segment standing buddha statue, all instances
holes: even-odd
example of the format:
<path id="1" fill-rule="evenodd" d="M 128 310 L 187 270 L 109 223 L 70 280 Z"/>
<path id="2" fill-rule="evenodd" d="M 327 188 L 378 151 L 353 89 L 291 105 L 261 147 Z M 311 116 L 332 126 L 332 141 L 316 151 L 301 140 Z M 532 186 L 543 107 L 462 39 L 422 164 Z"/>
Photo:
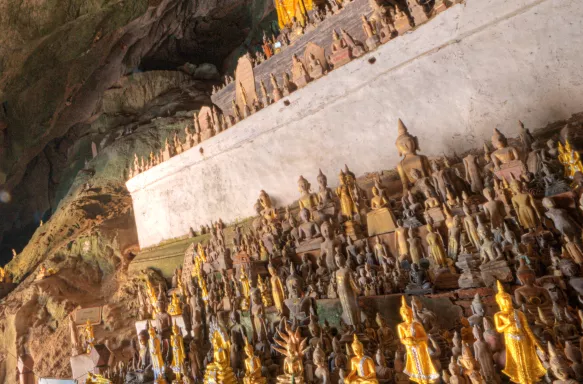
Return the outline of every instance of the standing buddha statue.
<path id="1" fill-rule="evenodd" d="M 275 267 L 270 263 L 268 266 L 268 270 L 270 274 L 271 291 L 272 293 L 274 303 L 279 315 L 281 315 L 284 313 L 285 305 L 284 306 L 285 295 L 284 291 L 283 284 L 279 276 Z"/>
<path id="2" fill-rule="evenodd" d="M 180 328 L 178 326 L 175 322 L 172 328 L 171 344 L 172 352 L 172 360 L 171 367 L 175 375 L 175 381 L 180 382 L 181 375 L 183 374 L 183 365 L 185 361 L 186 355 L 184 347 L 184 343 Z"/>
<path id="3" fill-rule="evenodd" d="M 359 340 L 356 334 L 354 334 L 352 344 L 351 344 L 354 357 L 351 358 L 349 363 L 350 371 L 344 380 L 344 384 L 378 384 L 378 379 L 377 381 L 375 366 L 373 359 L 365 355 L 363 345 Z"/>
<path id="4" fill-rule="evenodd" d="M 347 175 L 342 169 L 339 175 L 339 185 L 337 188 L 336 193 L 340 200 L 340 213 L 345 220 L 349 221 L 353 219 L 354 215 L 358 213 L 358 209 L 354 198 L 353 197 L 352 192 L 347 182 Z"/>
<path id="5" fill-rule="evenodd" d="M 399 118 L 398 125 L 398 132 L 399 134 L 395 143 L 399 153 L 402 158 L 397 167 L 398 172 L 402 183 L 404 192 L 408 191 L 413 186 L 417 180 L 413 175 L 411 171 L 416 168 L 421 177 L 431 177 L 431 169 L 429 161 L 426 156 L 416 154 L 419 149 L 417 137 L 413 136 L 409 134 L 407 128 Z"/>
<path id="6" fill-rule="evenodd" d="M 162 354 L 162 349 L 160 339 L 157 337 L 156 332 L 148 320 L 149 348 L 150 355 L 150 359 L 152 366 L 152 370 L 154 374 L 154 382 L 157 384 L 166 384 L 165 375 L 165 367 L 164 360 Z"/>
<path id="7" fill-rule="evenodd" d="M 241 269 L 240 277 L 241 287 L 241 305 L 240 303 L 241 310 L 245 311 L 249 309 L 250 303 L 250 290 L 251 292 L 250 282 L 249 278 L 245 271 L 245 269 Z"/>
<path id="8" fill-rule="evenodd" d="M 397 325 L 397 329 L 398 335 L 407 352 L 406 357 L 406 365 L 403 371 L 411 381 L 421 384 L 426 384 L 438 381 L 440 376 L 435 368 L 429 352 L 427 343 L 428 337 L 422 324 L 413 319 L 413 311 L 407 304 L 405 297 L 402 295 L 402 304 L 400 310 L 401 316 L 404 322 Z"/>
<path id="9" fill-rule="evenodd" d="M 509 294 L 505 292 L 501 282 L 497 281 L 498 292 L 495 297 L 497 303 L 500 309 L 494 316 L 495 325 L 497 332 L 504 334 L 506 350 L 506 363 L 503 373 L 507 375 L 512 382 L 523 384 L 533 384 L 538 382 L 546 374 L 546 370 L 539 359 L 536 349 L 543 350 L 531 330 L 524 313 L 513 308 L 512 298 Z"/>

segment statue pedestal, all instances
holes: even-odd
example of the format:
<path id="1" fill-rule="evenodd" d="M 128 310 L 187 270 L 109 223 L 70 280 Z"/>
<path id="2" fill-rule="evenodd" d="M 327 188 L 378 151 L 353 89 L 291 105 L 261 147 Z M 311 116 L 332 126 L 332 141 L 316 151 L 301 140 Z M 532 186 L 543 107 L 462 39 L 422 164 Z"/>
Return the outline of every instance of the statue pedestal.
<path id="1" fill-rule="evenodd" d="M 467 254 L 463 254 L 458 257 L 458 260 L 455 265 L 463 271 L 458 280 L 458 284 L 460 288 L 475 288 L 484 286 L 480 272 L 479 266 L 481 261 L 477 255 Z"/>
<path id="2" fill-rule="evenodd" d="M 436 0 L 433 8 L 432 15 L 435 15 L 444 11 L 448 8 L 447 7 L 444 1 L 445 0 Z"/>
<path id="3" fill-rule="evenodd" d="M 77 379 L 77 382 L 81 383 L 85 382 L 88 372 L 99 374 L 105 373 L 108 367 L 107 365 L 110 357 L 110 352 L 103 344 L 96 344 L 88 354 L 83 354 L 71 357 L 70 361 L 72 372 L 72 376 Z"/>
<path id="4" fill-rule="evenodd" d="M 372 37 L 367 38 L 365 42 L 367 47 L 369 51 L 376 49 L 379 46 L 380 42 L 379 36 L 375 34 L 376 35 L 370 36 Z"/>
<path id="5" fill-rule="evenodd" d="M 336 69 L 346 64 L 352 60 L 352 55 L 350 50 L 351 49 L 347 47 L 342 49 L 341 49 L 334 53 L 330 56 L 330 61 L 334 68 L 335 69 Z"/>
<path id="6" fill-rule="evenodd" d="M 324 239 L 320 237 L 321 238 L 315 238 L 300 244 L 296 249 L 296 253 L 302 253 L 311 251 L 320 250 L 320 245 L 324 240 Z"/>
<path id="7" fill-rule="evenodd" d="M 410 13 L 414 20 L 416 26 L 420 25 L 428 20 L 428 17 L 424 10 L 422 6 L 418 5 L 415 0 L 410 0 L 407 2 L 409 7 Z"/>
<path id="8" fill-rule="evenodd" d="M 520 179 L 523 174 L 527 171 L 525 166 L 523 162 L 519 160 L 515 160 L 505 164 L 501 164 L 499 169 L 494 172 L 496 176 L 499 180 L 506 179 L 504 180 L 510 181 L 513 177 L 518 180 Z"/>
<path id="9" fill-rule="evenodd" d="M 404 16 L 400 18 L 396 20 L 395 19 L 394 25 L 398 35 L 401 35 L 408 31 L 412 29 L 411 23 L 410 23 L 409 19 L 405 16 Z"/>
<path id="10" fill-rule="evenodd" d="M 312 79 L 306 74 L 307 75 L 301 75 L 293 77 L 293 83 L 296 84 L 296 85 L 298 89 L 303 87 L 307 85 Z"/>
<path id="11" fill-rule="evenodd" d="M 439 268 L 434 271 L 434 288 L 442 290 L 450 290 L 459 288 L 458 279 L 459 281 L 459 275 L 451 272 L 449 268 Z"/>
<path id="12" fill-rule="evenodd" d="M 434 224 L 437 224 L 444 221 L 445 217 L 441 208 L 437 207 L 433 208 L 431 208 L 427 210 L 426 210 L 425 214 L 426 214 L 432 219 Z"/>
<path id="13" fill-rule="evenodd" d="M 394 231 L 396 227 L 395 219 L 392 213 L 387 207 L 371 211 L 367 215 L 367 220 L 368 236 L 370 237 L 381 234 Z"/>
<path id="14" fill-rule="evenodd" d="M 482 279 L 486 287 L 492 287 L 496 284 L 496 280 L 500 280 L 502 282 L 508 282 L 513 281 L 513 277 L 511 269 L 508 265 L 507 261 L 503 260 L 494 260 L 481 265 L 480 268 Z"/>

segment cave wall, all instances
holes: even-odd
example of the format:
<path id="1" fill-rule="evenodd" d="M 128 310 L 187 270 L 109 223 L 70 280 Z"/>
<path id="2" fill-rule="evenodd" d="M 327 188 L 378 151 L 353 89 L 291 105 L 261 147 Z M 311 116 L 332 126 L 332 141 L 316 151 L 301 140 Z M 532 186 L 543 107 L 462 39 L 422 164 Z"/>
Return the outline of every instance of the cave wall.
<path id="1" fill-rule="evenodd" d="M 261 189 L 267 190 L 279 207 L 291 203 L 299 197 L 295 182 L 301 174 L 314 183 L 319 167 L 328 176 L 330 185 L 336 185 L 336 175 L 346 162 L 356 174 L 395 167 L 399 159 L 394 143 L 397 136 L 397 119 L 402 118 L 412 134 L 418 135 L 423 154 L 436 155 L 478 147 L 491 136 L 492 128 L 498 127 L 512 137 L 517 130 L 517 120 L 522 119 L 528 127 L 538 127 L 580 111 L 583 100 L 583 79 L 580 64 L 583 57 L 583 4 L 577 1 L 551 0 L 491 1 L 469 0 L 463 5 L 455 6 L 412 32 L 396 39 L 289 96 L 289 107 L 281 101 L 253 115 L 226 131 L 126 182 L 132 197 L 141 248 L 187 234 L 190 227 L 196 228 L 220 217 L 226 222 L 254 215 L 253 206 Z"/>

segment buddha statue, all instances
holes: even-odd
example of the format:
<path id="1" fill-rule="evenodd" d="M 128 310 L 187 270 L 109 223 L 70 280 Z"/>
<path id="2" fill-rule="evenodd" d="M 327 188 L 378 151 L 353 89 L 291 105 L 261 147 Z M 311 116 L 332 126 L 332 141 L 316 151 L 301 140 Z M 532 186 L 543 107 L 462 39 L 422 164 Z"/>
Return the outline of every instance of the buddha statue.
<path id="1" fill-rule="evenodd" d="M 184 343 L 181 330 L 175 322 L 172 328 L 172 334 L 170 344 L 172 352 L 172 361 L 170 366 L 175 375 L 175 380 L 179 382 L 181 381 L 181 377 L 184 373 L 183 370 L 183 366 L 186 359 L 186 355 L 184 347 Z"/>
<path id="2" fill-rule="evenodd" d="M 261 206 L 262 210 L 261 209 L 261 214 L 264 218 L 270 222 L 277 218 L 277 213 L 274 207 L 271 199 L 269 195 L 263 189 L 260 192 L 259 202 Z"/>
<path id="3" fill-rule="evenodd" d="M 520 258 L 519 261 L 520 265 L 516 272 L 516 274 L 522 286 L 515 289 L 514 294 L 514 298 L 515 302 L 518 306 L 527 310 L 527 318 L 529 313 L 536 313 L 537 308 L 543 309 L 546 313 L 551 313 L 553 304 L 549 293 L 545 288 L 535 285 L 536 276 L 535 271 L 526 265 L 524 258 Z M 534 317 L 530 320 L 534 321 Z"/>
<path id="4" fill-rule="evenodd" d="M 279 315 L 283 315 L 285 307 L 284 305 L 285 295 L 283 285 L 275 267 L 270 263 L 268 266 L 268 270 L 270 277 L 271 291 L 274 303 Z"/>
<path id="5" fill-rule="evenodd" d="M 428 253 L 432 258 L 437 267 L 447 267 L 447 258 L 443 243 L 440 234 L 434 231 L 432 224 L 427 224 L 427 230 L 426 241 L 428 245 Z"/>
<path id="6" fill-rule="evenodd" d="M 283 373 L 277 377 L 277 384 L 305 384 L 303 358 L 307 348 L 307 341 L 303 337 L 302 339 L 299 326 L 294 332 L 286 322 L 285 324 L 285 333 L 278 329 L 277 332 L 279 338 L 273 338 L 279 347 L 273 347 L 273 349 L 285 356 L 283 364 Z"/>
<path id="7" fill-rule="evenodd" d="M 308 74 L 303 62 L 298 58 L 295 53 L 292 57 L 292 80 L 298 88 L 301 88 L 308 84 L 312 79 Z"/>
<path id="8" fill-rule="evenodd" d="M 302 208 L 300 211 L 300 218 L 302 222 L 298 228 L 299 242 L 299 247 L 297 247 L 297 251 L 317 249 L 323 241 L 320 229 L 316 223 L 311 220 L 311 216 L 310 211 L 306 208 Z"/>
<path id="9" fill-rule="evenodd" d="M 428 337 L 422 324 L 413 319 L 413 310 L 408 306 L 404 296 L 402 296 L 402 302 L 400 312 L 403 322 L 397 325 L 397 330 L 399 338 L 406 349 L 406 364 L 403 372 L 408 376 L 411 381 L 421 384 L 426 384 L 435 382 L 439 380 L 440 376 L 433 364 L 427 345 Z"/>
<path id="10" fill-rule="evenodd" d="M 422 155 L 418 155 L 417 152 L 419 150 L 417 138 L 409 133 L 403 122 L 399 118 L 398 125 L 398 136 L 395 144 L 402 159 L 398 164 L 397 168 L 403 187 L 403 193 L 407 192 L 415 183 L 417 179 L 413 177 L 411 172 L 414 168 L 420 172 L 421 177 L 430 177 L 431 173 L 431 168 L 427 157 Z"/>
<path id="11" fill-rule="evenodd" d="M 241 285 L 241 301 L 240 306 L 241 310 L 245 311 L 250 308 L 250 297 L 251 291 L 250 280 L 244 268 L 242 268 L 240 274 L 240 278 L 239 278 Z"/>
<path id="12" fill-rule="evenodd" d="M 325 352 L 321 346 L 319 342 L 315 348 L 313 354 L 313 363 L 315 364 L 316 368 L 314 372 L 314 375 L 317 380 L 316 382 L 324 384 L 331 383 L 331 375 L 329 370 Z"/>
<path id="13" fill-rule="evenodd" d="M 245 368 L 245 375 L 243 378 L 243 384 L 266 384 L 267 380 L 262 374 L 262 366 L 261 361 L 259 357 L 255 356 L 254 351 L 253 345 L 249 343 L 246 337 L 244 337 L 245 343 L 244 350 L 247 357 L 244 362 Z"/>
<path id="14" fill-rule="evenodd" d="M 387 321 L 377 312 L 375 320 L 379 328 L 376 331 L 376 338 L 378 342 L 379 349 L 386 355 L 390 355 L 393 351 L 395 346 L 395 336 L 393 330 L 387 325 Z"/>
<path id="15" fill-rule="evenodd" d="M 367 213 L 367 227 L 369 236 L 373 236 L 384 233 L 390 232 L 395 229 L 395 218 L 389 206 L 389 203 L 379 186 L 375 185 L 372 189 L 373 198 L 371 200 L 371 211 Z"/>
<path id="16" fill-rule="evenodd" d="M 353 57 L 350 48 L 347 43 L 344 37 L 341 37 L 335 29 L 333 31 L 333 38 L 331 46 L 331 54 L 329 58 L 329 61 L 335 69 L 340 67 L 346 64 L 351 61 Z"/>
<path id="17" fill-rule="evenodd" d="M 336 193 L 340 200 L 340 214 L 345 221 L 349 221 L 353 220 L 354 216 L 359 213 L 358 206 L 357 207 L 358 202 L 354 195 L 354 192 L 350 188 L 347 181 L 347 175 L 342 169 L 339 175 L 339 185 L 336 190 Z"/>
<path id="18" fill-rule="evenodd" d="M 304 208 L 308 209 L 310 211 L 314 211 L 318 204 L 318 199 L 317 194 L 311 193 L 310 189 L 311 185 L 303 176 L 300 176 L 298 180 L 298 189 L 300 193 L 300 197 L 298 203 L 300 210 Z"/>
<path id="19" fill-rule="evenodd" d="M 304 290 L 305 284 L 301 277 L 297 275 L 293 263 L 290 265 L 290 274 L 286 280 L 286 285 L 288 293 L 288 297 L 284 301 L 286 307 L 289 312 L 290 319 L 293 321 L 297 321 L 301 323 L 305 322 L 308 318 L 312 307 L 312 299 L 309 297 L 304 295 Z"/>
<path id="20" fill-rule="evenodd" d="M 213 360 L 206 367 L 204 378 L 204 384 L 237 384 L 237 379 L 231 367 L 230 360 L 230 352 L 231 348 L 229 336 L 225 330 L 215 321 L 213 321 L 210 326 L 210 339 L 212 346 L 212 356 Z"/>
<path id="21" fill-rule="evenodd" d="M 148 347 L 150 354 L 150 360 L 152 365 L 152 369 L 154 376 L 154 382 L 157 384 L 166 384 L 165 375 L 165 365 L 162 353 L 161 341 L 157 336 L 154 328 L 152 327 L 150 322 L 148 320 L 148 327 L 149 343 Z"/>
<path id="22" fill-rule="evenodd" d="M 520 156 L 517 149 L 513 147 L 508 145 L 506 137 L 497 129 L 495 127 L 492 139 L 492 143 L 495 148 L 494 152 L 490 154 L 492 161 L 496 169 L 500 169 L 502 165 L 508 164 L 514 161 L 519 160 Z"/>
<path id="23" fill-rule="evenodd" d="M 376 375 L 375 365 L 373 359 L 365 355 L 363 346 L 355 333 L 351 344 L 354 355 L 349 362 L 349 371 L 344 380 L 344 384 L 379 384 Z"/>
<path id="24" fill-rule="evenodd" d="M 521 226 L 526 230 L 537 229 L 541 223 L 541 215 L 535 203 L 534 199 L 530 193 L 523 191 L 521 183 L 517 180 L 513 180 L 511 183 L 511 188 L 514 194 L 511 201 Z"/>
<path id="25" fill-rule="evenodd" d="M 172 298 L 170 303 L 168 306 L 167 312 L 170 316 L 174 316 L 181 315 L 182 313 L 182 304 L 179 298 L 176 293 L 176 291 L 175 290 L 172 294 Z"/>
<path id="26" fill-rule="evenodd" d="M 327 178 L 320 169 L 317 178 L 318 183 L 319 187 L 318 194 L 318 208 L 330 216 L 335 216 L 336 205 L 335 201 L 336 197 L 331 188 L 328 187 L 327 182 Z"/>
<path id="27" fill-rule="evenodd" d="M 347 324 L 355 326 L 361 322 L 360 315 L 360 311 L 357 298 L 360 292 L 360 290 L 352 274 L 352 270 L 348 267 L 343 254 L 340 252 L 336 254 L 335 258 L 337 266 L 334 277 L 337 283 L 337 291 L 343 310 L 343 316 L 345 319 Z"/>
<path id="28" fill-rule="evenodd" d="M 308 73 L 309 77 L 313 79 L 317 79 L 323 76 L 325 70 L 323 65 L 319 59 L 317 59 L 313 53 L 310 53 L 309 57 L 308 66 Z"/>
<path id="29" fill-rule="evenodd" d="M 504 334 L 506 350 L 506 361 L 503 373 L 509 377 L 512 382 L 524 384 L 533 384 L 538 382 L 546 374 L 546 370 L 540 361 L 535 349 L 543 350 L 538 341 L 533 334 L 524 313 L 513 308 L 511 296 L 505 292 L 501 282 L 497 281 L 498 292 L 495 297 L 497 303 L 500 309 L 494 316 L 495 325 L 497 332 Z"/>

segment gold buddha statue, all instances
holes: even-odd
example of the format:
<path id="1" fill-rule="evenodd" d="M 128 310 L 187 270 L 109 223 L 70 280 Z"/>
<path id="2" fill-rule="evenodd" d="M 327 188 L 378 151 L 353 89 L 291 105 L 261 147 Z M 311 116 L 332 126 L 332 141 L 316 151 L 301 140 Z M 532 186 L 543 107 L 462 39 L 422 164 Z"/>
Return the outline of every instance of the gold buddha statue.
<path id="1" fill-rule="evenodd" d="M 313 0 L 274 0 L 274 2 L 278 18 L 278 23 L 280 28 L 291 27 L 294 22 L 298 22 L 301 26 L 305 26 L 307 21 L 308 12 L 313 9 Z"/>
<path id="2" fill-rule="evenodd" d="M 260 275 L 259 275 L 257 279 L 257 287 L 260 291 L 263 304 L 265 307 L 269 307 L 273 305 L 274 305 L 272 297 L 267 284 L 266 285 L 265 279 L 264 281 Z"/>
<path id="3" fill-rule="evenodd" d="M 372 188 L 373 197 L 371 200 L 371 211 L 367 213 L 367 227 L 369 236 L 372 236 L 393 231 L 396 227 L 395 222 L 395 218 L 389 206 L 389 204 L 379 183 L 375 179 L 375 184 Z"/>
<path id="4" fill-rule="evenodd" d="M 249 309 L 250 305 L 250 295 L 251 291 L 250 280 L 244 268 L 241 271 L 239 279 L 241 283 L 241 302 L 240 306 L 241 310 L 245 311 Z"/>
<path id="5" fill-rule="evenodd" d="M 497 129 L 495 127 L 493 135 L 491 139 L 492 143 L 495 148 L 494 152 L 490 154 L 493 163 L 496 169 L 500 169 L 502 165 L 507 164 L 513 161 L 519 160 L 519 154 L 516 148 L 508 146 L 506 137 Z"/>
<path id="6" fill-rule="evenodd" d="M 230 353 L 231 347 L 228 334 L 222 327 L 215 322 L 211 323 L 210 332 L 211 342 L 213 349 L 213 361 L 207 365 L 204 377 L 204 384 L 237 384 L 237 379 L 230 365 Z"/>
<path id="7" fill-rule="evenodd" d="M 405 321 L 397 325 L 397 330 L 399 338 L 406 349 L 406 365 L 403 371 L 411 381 L 421 384 L 426 384 L 438 381 L 440 376 L 435 368 L 429 352 L 427 343 L 428 337 L 422 324 L 414 319 L 412 309 L 407 304 L 405 297 L 402 295 L 402 304 L 400 310 L 401 317 Z"/>
<path id="8" fill-rule="evenodd" d="M 168 306 L 167 311 L 169 315 L 174 316 L 181 315 L 182 313 L 182 304 L 175 291 L 172 294 L 172 298 L 170 303 Z"/>
<path id="9" fill-rule="evenodd" d="M 85 384 L 110 384 L 113 382 L 99 374 L 95 374 L 91 372 L 88 372 Z"/>
<path id="10" fill-rule="evenodd" d="M 423 155 L 418 155 L 417 152 L 419 149 L 417 137 L 413 136 L 409 134 L 407 128 L 399 118 L 398 125 L 398 136 L 395 144 L 398 150 L 399 154 L 402 158 L 397 167 L 398 172 L 403 186 L 403 192 L 408 191 L 415 183 L 419 179 L 415 178 L 415 173 L 410 172 L 415 168 L 418 172 L 419 177 L 431 177 L 431 169 L 429 161 L 427 157 Z"/>
<path id="11" fill-rule="evenodd" d="M 513 308 L 512 298 L 509 294 L 505 292 L 501 282 L 497 281 L 498 292 L 495 297 L 497 303 L 500 309 L 494 316 L 495 325 L 497 332 L 504 334 L 504 338 L 506 349 L 506 363 L 503 373 L 509 377 L 512 382 L 523 384 L 533 384 L 538 382 L 546 374 L 546 370 L 539 359 L 536 349 L 543 350 L 531 330 L 526 317 L 522 312 Z"/>
<path id="12" fill-rule="evenodd" d="M 278 352 L 285 356 L 283 368 L 283 373 L 277 377 L 277 383 L 282 384 L 305 384 L 303 360 L 304 353 L 310 348 L 307 344 L 307 339 L 301 337 L 300 328 L 299 326 L 295 331 L 292 331 L 286 321 L 285 326 L 285 334 L 278 329 L 277 332 L 280 338 L 274 338 L 274 341 L 281 347 L 272 347 Z"/>
<path id="13" fill-rule="evenodd" d="M 342 169 L 339 175 L 339 185 L 336 190 L 336 193 L 340 200 L 340 207 L 341 213 L 344 218 L 349 221 L 353 220 L 354 215 L 358 214 L 357 202 L 353 195 L 353 193 L 348 184 L 347 179 L 347 175 Z"/>
<path id="14" fill-rule="evenodd" d="M 165 375 L 165 366 L 163 357 L 162 352 L 161 340 L 157 337 L 155 329 L 154 329 L 151 324 L 148 320 L 148 329 L 149 339 L 148 344 L 150 355 L 151 363 L 151 367 L 154 374 L 154 382 L 157 384 L 166 384 Z"/>
<path id="15" fill-rule="evenodd" d="M 318 204 L 318 198 L 317 194 L 310 192 L 311 184 L 301 175 L 298 180 L 298 188 L 300 192 L 300 199 L 298 200 L 299 208 L 300 210 L 304 208 L 308 209 L 311 212 L 317 208 Z"/>
<path id="16" fill-rule="evenodd" d="M 267 379 L 262 376 L 262 366 L 261 361 L 258 357 L 254 355 L 254 350 L 252 345 L 248 341 L 246 337 L 244 337 L 245 343 L 244 350 L 247 356 L 244 363 L 245 367 L 245 375 L 243 378 L 243 384 L 267 384 Z"/>
<path id="17" fill-rule="evenodd" d="M 378 384 L 374 362 L 372 358 L 364 355 L 364 349 L 356 334 L 354 334 L 353 342 L 351 344 L 354 355 L 350 360 L 349 364 L 350 366 L 350 371 L 344 380 L 344 384 Z"/>
<path id="18" fill-rule="evenodd" d="M 87 319 L 86 324 L 83 329 L 85 338 L 86 348 L 86 353 L 89 354 L 93 348 L 95 339 L 94 333 L 94 329 L 89 319 Z"/>
<path id="19" fill-rule="evenodd" d="M 180 382 L 182 373 L 183 375 L 183 366 L 186 356 L 184 347 L 184 343 L 181 331 L 177 324 L 175 322 L 172 328 L 171 342 L 172 356 L 172 360 L 171 367 L 175 375 L 175 382 Z"/>

